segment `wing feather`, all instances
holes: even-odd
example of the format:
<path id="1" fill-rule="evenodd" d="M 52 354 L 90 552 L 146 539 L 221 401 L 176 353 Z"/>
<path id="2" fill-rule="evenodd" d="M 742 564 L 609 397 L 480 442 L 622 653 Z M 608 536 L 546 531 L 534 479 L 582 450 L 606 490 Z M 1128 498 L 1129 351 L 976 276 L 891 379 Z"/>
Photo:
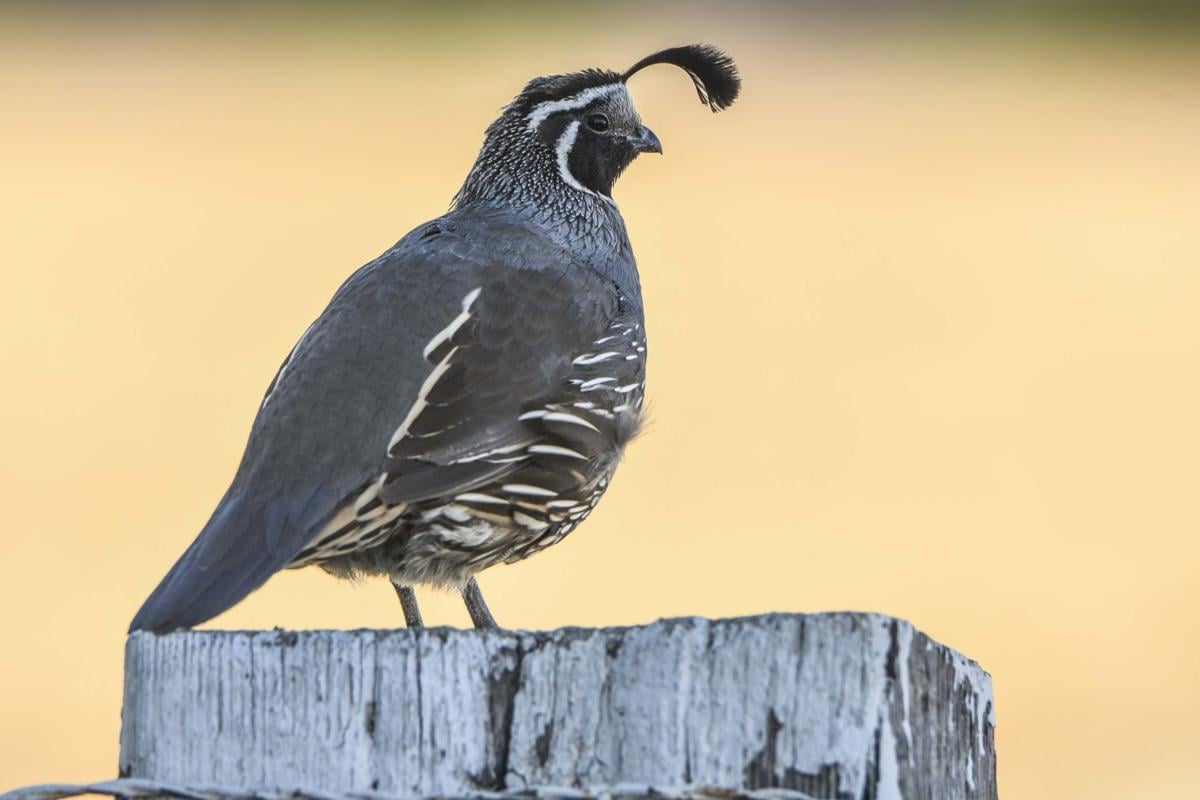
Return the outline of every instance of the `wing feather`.
<path id="1" fill-rule="evenodd" d="M 516 470 L 530 455 L 523 449 L 539 440 L 539 428 L 523 417 L 524 412 L 547 402 L 561 389 L 572 369 L 574 356 L 604 328 L 616 304 L 616 290 L 589 271 L 570 270 L 568 265 L 554 269 L 510 271 L 472 291 L 468 316 L 452 320 L 453 332 L 448 336 L 438 335 L 437 346 L 425 348 L 432 358 L 442 356 L 431 368 L 410 411 L 406 427 L 393 436 L 385 466 L 386 479 L 380 496 L 392 503 L 451 496 L 485 485 Z M 607 297 L 610 302 L 596 305 L 594 297 Z"/>
<path id="2" fill-rule="evenodd" d="M 524 221 L 501 210 L 463 208 L 416 230 L 349 278 L 285 360 L 260 408 L 233 484 L 199 535 L 142 606 L 130 628 L 162 631 L 195 625 L 231 607 L 298 556 L 339 510 L 385 473 L 380 495 L 385 502 L 404 502 L 462 492 L 504 476 L 514 468 L 498 451 L 532 441 L 520 411 L 553 384 L 565 367 L 554 354 L 569 351 L 601 325 L 615 295 L 611 285 Z M 431 374 L 448 355 L 450 363 L 425 390 Z M 477 299 L 463 303 L 478 288 Z"/>

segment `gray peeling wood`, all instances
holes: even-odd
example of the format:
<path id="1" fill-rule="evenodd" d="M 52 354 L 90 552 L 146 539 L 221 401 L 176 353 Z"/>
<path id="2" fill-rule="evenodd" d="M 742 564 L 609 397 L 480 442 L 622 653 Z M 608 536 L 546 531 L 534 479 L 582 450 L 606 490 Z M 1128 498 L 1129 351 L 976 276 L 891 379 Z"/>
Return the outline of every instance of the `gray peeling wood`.
<path id="1" fill-rule="evenodd" d="M 994 712 L 990 677 L 975 663 L 919 633 L 907 622 L 870 614 L 834 613 L 802 616 L 780 614 L 716 621 L 688 617 L 628 628 L 486 633 L 448 629 L 275 632 L 194 631 L 164 635 L 138 633 L 128 639 L 121 747 L 121 775 L 191 784 L 377 791 L 419 796 L 550 785 L 592 787 L 633 782 L 658 786 L 785 787 L 822 799 L 995 798 Z"/>

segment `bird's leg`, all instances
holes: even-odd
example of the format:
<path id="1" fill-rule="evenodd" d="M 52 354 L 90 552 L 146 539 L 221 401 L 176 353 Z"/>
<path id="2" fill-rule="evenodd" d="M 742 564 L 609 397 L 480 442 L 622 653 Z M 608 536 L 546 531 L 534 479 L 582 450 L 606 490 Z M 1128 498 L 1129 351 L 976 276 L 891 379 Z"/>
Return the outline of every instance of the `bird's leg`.
<path id="1" fill-rule="evenodd" d="M 400 600 L 407 628 L 420 628 L 424 627 L 421 614 L 414 590 L 410 586 L 402 585 L 393 578 L 392 583 Z"/>
<path id="2" fill-rule="evenodd" d="M 487 605 L 476 580 L 473 576 L 462 589 L 462 595 L 475 628 L 480 629 L 495 629 L 499 628 Z"/>

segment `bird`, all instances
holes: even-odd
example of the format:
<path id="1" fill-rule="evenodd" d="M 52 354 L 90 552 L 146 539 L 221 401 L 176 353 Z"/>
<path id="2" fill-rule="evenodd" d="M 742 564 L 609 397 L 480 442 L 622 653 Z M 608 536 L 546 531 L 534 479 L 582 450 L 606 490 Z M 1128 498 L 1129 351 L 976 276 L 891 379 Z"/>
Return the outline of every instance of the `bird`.
<path id="1" fill-rule="evenodd" d="M 385 576 L 394 584 L 408 627 L 423 625 L 413 586 L 426 585 L 460 591 L 475 628 L 498 627 L 475 579 L 488 566 L 519 561 L 562 540 L 587 517 L 604 493 L 643 416 L 647 351 L 644 309 L 638 271 L 625 223 L 612 194 L 616 180 L 639 155 L 664 151 L 658 136 L 642 122 L 627 85 L 632 76 L 653 64 L 675 65 L 688 74 L 702 103 L 715 113 L 732 105 L 742 82 L 731 56 L 711 45 L 694 44 L 659 50 L 622 72 L 596 68 L 534 78 L 506 105 L 485 132 L 483 146 L 446 214 L 413 229 L 388 250 L 350 275 L 287 355 L 265 392 L 233 480 L 202 530 L 137 611 L 128 630 L 162 633 L 196 626 L 231 608 L 281 570 L 316 565 L 338 577 Z"/>

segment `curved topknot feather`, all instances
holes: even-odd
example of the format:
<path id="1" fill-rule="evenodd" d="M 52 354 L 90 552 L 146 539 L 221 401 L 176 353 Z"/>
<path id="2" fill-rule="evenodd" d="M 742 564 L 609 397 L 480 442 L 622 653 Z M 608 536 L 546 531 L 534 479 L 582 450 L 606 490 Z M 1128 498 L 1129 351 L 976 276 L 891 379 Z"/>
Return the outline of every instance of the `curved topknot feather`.
<path id="1" fill-rule="evenodd" d="M 700 101 L 716 112 L 731 106 L 740 92 L 741 81 L 735 64 L 730 56 L 716 47 L 706 44 L 696 44 L 665 49 L 642 59 L 625 71 L 621 78 L 624 82 L 645 67 L 656 64 L 672 64 L 684 70 L 692 80 L 696 88 Z"/>

